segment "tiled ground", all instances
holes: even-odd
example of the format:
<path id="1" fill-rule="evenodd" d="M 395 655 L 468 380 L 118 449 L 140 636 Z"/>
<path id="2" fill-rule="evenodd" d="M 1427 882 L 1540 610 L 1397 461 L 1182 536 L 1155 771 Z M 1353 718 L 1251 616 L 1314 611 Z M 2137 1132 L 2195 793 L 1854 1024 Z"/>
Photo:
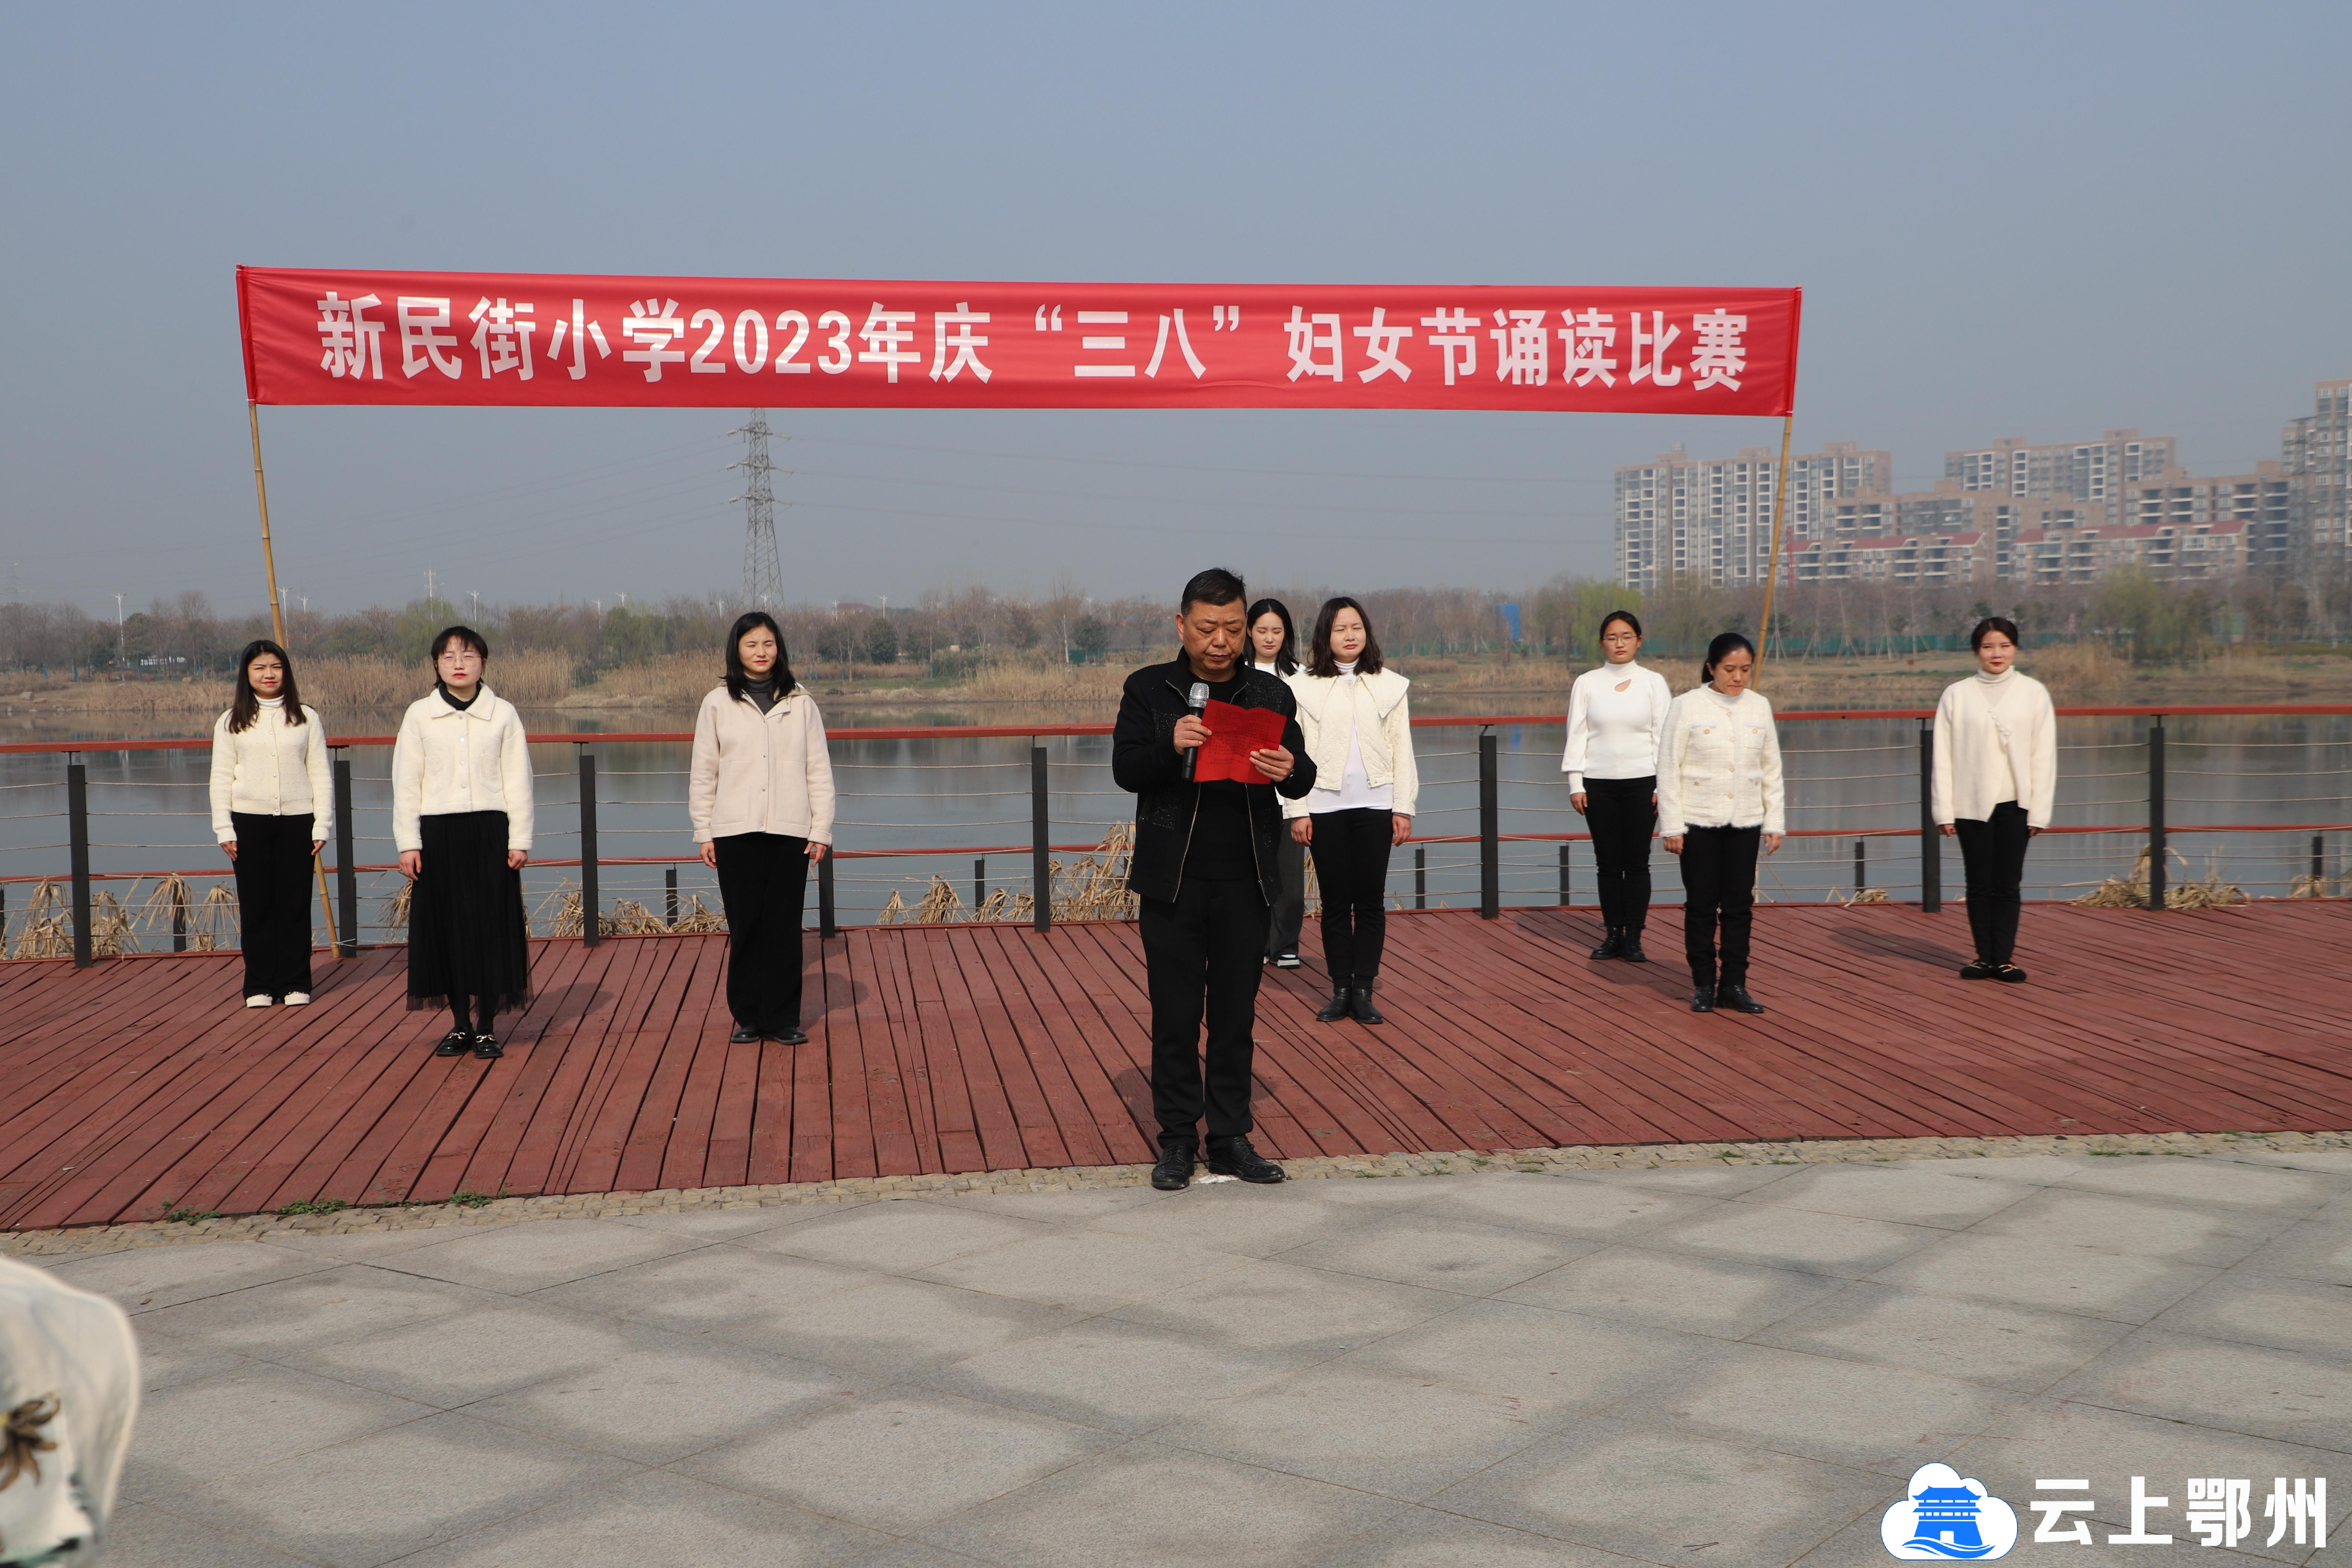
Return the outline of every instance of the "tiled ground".
<path id="1" fill-rule="evenodd" d="M 261 1568 L 295 1563 L 456 1568 L 840 1564 L 890 1568 L 1321 1565 L 1326 1568 L 1716 1563 L 1739 1568 L 1886 1563 L 1877 1521 L 1916 1466 L 1941 1458 L 2022 1508 L 2043 1476 L 2093 1479 L 2099 1546 L 2019 1545 L 2012 1561 L 2154 1563 L 2202 1553 L 2179 1516 L 2189 1475 L 2252 1478 L 2257 1531 L 2239 1550 L 2280 1562 L 2328 1561 L 2352 1496 L 2352 1153 L 1989 1160 L 1426 1177 L 950 1197 L 137 1248 L 42 1262 L 132 1309 L 150 1364 L 111 1568 Z M 2331 1548 L 2263 1550 L 2260 1501 L 2273 1476 L 2330 1477 Z M 2171 1500 L 2172 1548 L 2116 1546 L 2133 1474 Z"/>

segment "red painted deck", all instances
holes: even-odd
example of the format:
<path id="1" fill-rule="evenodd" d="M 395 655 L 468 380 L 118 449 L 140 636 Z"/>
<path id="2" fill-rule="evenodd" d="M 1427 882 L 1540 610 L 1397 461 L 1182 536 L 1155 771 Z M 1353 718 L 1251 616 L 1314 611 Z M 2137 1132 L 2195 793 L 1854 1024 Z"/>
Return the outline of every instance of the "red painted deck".
<path id="1" fill-rule="evenodd" d="M 366 1204 L 480 1193 L 595 1192 L 1144 1161 L 1150 1157 L 1147 1016 L 1133 926 L 864 928 L 809 946 L 808 1047 L 730 1047 L 723 1002 L 724 938 L 694 936 L 533 942 L 538 1002 L 506 1027 L 509 1053 L 496 1064 L 431 1057 L 444 1017 L 404 1011 L 400 949 L 320 965 L 319 1000 L 307 1009 L 243 1010 L 235 955 L 143 956 L 78 971 L 51 960 L 0 964 L 0 1229 L 155 1217 L 170 1205 L 238 1214 L 323 1196 Z M 1268 973 L 1258 1023 L 1258 1143 L 1274 1156 L 1742 1139 L 2352 1128 L 2352 1022 L 2327 992 L 2352 963 L 2352 905 L 2278 903 L 2201 915 L 2028 906 L 2020 949 L 2035 981 L 2019 988 L 1958 981 L 1966 918 L 1896 906 L 1767 908 L 1759 912 L 1756 992 L 1773 1010 L 1757 1018 L 1688 1014 L 1675 910 L 1657 911 L 1648 967 L 1588 963 L 1597 917 L 1586 910 L 1416 913 L 1392 917 L 1381 1028 L 1314 1024 L 1320 972 Z"/>

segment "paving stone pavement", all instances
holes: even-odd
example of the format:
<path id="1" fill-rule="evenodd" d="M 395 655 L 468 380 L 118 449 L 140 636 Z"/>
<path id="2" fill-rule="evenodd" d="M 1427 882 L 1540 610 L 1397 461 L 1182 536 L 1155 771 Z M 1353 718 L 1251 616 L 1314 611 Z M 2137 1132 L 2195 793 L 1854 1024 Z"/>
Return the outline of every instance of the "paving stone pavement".
<path id="1" fill-rule="evenodd" d="M 134 1312 L 148 1386 L 120 1510 L 110 1568 L 838 1564 L 858 1568 L 1465 1567 L 1706 1563 L 1754 1568 L 1885 1563 L 1878 1520 L 1918 1465 L 1942 1460 L 2024 1508 L 2042 1477 L 2090 1479 L 2095 1546 L 2020 1543 L 2011 1560 L 2083 1564 L 2216 1559 L 2182 1520 L 2188 1477 L 2251 1479 L 2255 1528 L 2236 1554 L 2285 1563 L 2329 1560 L 2309 1546 L 2263 1547 L 2271 1479 L 2329 1477 L 2330 1552 L 2352 1510 L 2352 1150 L 2243 1148 L 2228 1152 L 1560 1169 L 1198 1185 L 1179 1195 L 1119 1185 L 960 1193 L 299 1234 L 32 1257 Z M 2132 1476 L 2145 1476 L 2172 1546 L 2124 1546 Z"/>

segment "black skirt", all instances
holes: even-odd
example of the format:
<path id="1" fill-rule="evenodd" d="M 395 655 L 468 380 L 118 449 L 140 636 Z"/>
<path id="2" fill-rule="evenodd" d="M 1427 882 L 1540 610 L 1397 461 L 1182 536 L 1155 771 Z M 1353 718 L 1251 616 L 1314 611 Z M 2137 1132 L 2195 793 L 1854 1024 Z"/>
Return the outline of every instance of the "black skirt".
<path id="1" fill-rule="evenodd" d="M 408 1009 L 446 1008 L 456 997 L 485 1000 L 493 1013 L 521 1010 L 530 1001 L 530 960 L 520 872 L 508 867 L 508 817 L 502 811 L 423 816 L 420 819 L 422 872 L 413 882 L 408 921 Z"/>

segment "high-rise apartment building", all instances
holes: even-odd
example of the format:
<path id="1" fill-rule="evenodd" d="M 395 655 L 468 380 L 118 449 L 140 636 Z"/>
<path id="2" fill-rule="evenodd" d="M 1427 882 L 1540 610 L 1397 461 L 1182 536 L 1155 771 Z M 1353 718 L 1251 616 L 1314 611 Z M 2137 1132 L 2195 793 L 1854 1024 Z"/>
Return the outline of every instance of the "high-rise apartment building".
<path id="1" fill-rule="evenodd" d="M 1679 447 L 1646 463 L 1617 468 L 1614 509 L 1618 581 L 1648 591 L 1680 574 L 1718 585 L 1736 586 L 1764 581 L 1770 552 L 1778 454 L 1767 448 L 1747 448 L 1725 459 L 1692 459 Z M 1858 496 L 1885 494 L 1893 483 L 1891 453 L 1830 442 L 1822 451 L 1790 458 L 1783 544 L 1825 532 L 1839 501 Z"/>
<path id="2" fill-rule="evenodd" d="M 2285 565 L 2290 556 L 2294 483 L 2284 463 L 2264 461 L 2251 474 L 2198 477 L 2172 468 L 2157 480 L 2135 482 L 2125 487 L 2120 521 L 2133 527 L 2168 526 L 2178 529 L 2219 522 L 2242 522 L 2239 563 L 2248 568 Z"/>
<path id="3" fill-rule="evenodd" d="M 2352 380 L 2318 383 L 2314 414 L 2294 420 L 2284 428 L 2282 465 L 2290 481 L 2292 513 L 2288 561 L 2297 571 L 2340 568 L 2352 550 Z"/>
<path id="4" fill-rule="evenodd" d="M 2109 430 L 2095 442 L 2033 445 L 2020 437 L 2003 437 L 1986 448 L 1946 453 L 1945 477 L 1967 491 L 1999 491 L 2018 499 L 2084 501 L 2116 500 L 2128 483 L 2156 479 L 2176 464 L 2177 441 L 2171 437 L 2142 437 L 2137 429 Z"/>

